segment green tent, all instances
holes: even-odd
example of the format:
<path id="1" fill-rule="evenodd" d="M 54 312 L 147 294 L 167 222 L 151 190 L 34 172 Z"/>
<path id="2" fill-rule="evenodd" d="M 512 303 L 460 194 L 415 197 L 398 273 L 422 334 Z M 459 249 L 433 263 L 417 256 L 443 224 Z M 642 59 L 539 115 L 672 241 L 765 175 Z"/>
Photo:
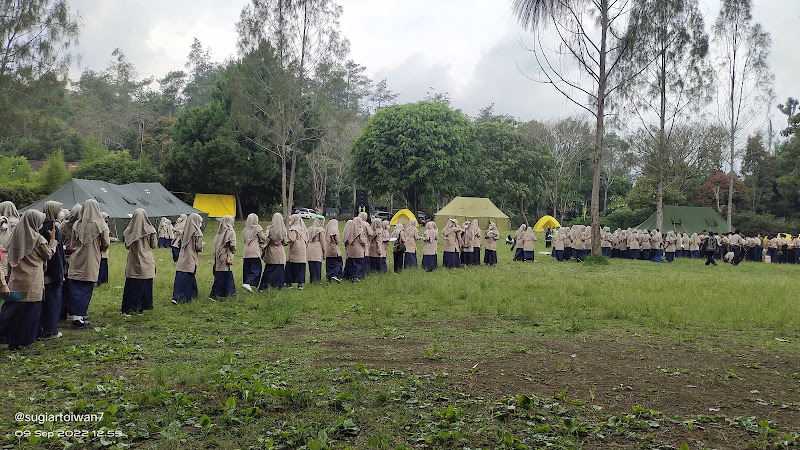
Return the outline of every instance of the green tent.
<path id="1" fill-rule="evenodd" d="M 685 233 L 700 233 L 704 230 L 713 231 L 717 233 L 722 233 L 727 232 L 727 222 L 713 209 L 709 207 L 667 206 L 663 206 L 663 222 L 661 232 L 665 233 L 670 230 Z M 639 229 L 653 230 L 656 226 L 656 213 L 653 213 L 648 219 L 638 226 Z"/>
<path id="2" fill-rule="evenodd" d="M 176 197 L 159 183 L 134 183 L 122 185 L 117 185 L 97 180 L 70 179 L 61 187 L 43 199 L 22 209 L 22 211 L 32 208 L 41 211 L 42 207 L 46 201 L 53 200 L 63 203 L 63 208 L 70 209 L 77 203 L 83 204 L 87 199 L 95 199 L 99 202 L 101 211 L 109 214 L 109 229 L 111 236 L 121 239 L 123 233 L 134 210 L 138 208 L 144 208 L 153 225 L 157 227 L 161 217 L 168 217 L 174 222 L 180 214 L 199 213 L 203 218 L 205 223 L 208 219 L 208 214 L 193 208 Z"/>
<path id="3" fill-rule="evenodd" d="M 510 218 L 498 208 L 487 198 L 463 197 L 456 197 L 442 209 L 436 213 L 434 219 L 439 229 L 443 229 L 449 219 L 453 218 L 457 219 L 460 224 L 467 220 L 478 218 L 480 229 L 487 230 L 489 222 L 494 222 L 500 231 L 506 231 L 510 229 Z"/>

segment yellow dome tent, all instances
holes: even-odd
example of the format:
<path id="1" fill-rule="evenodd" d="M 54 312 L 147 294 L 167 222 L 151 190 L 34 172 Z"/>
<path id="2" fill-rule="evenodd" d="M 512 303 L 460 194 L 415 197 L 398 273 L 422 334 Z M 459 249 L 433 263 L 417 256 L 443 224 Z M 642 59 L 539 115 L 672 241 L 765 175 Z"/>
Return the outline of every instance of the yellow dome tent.
<path id="1" fill-rule="evenodd" d="M 226 215 L 230 215 L 236 218 L 236 204 L 234 195 L 212 194 L 195 194 L 193 207 L 201 211 L 208 213 L 209 217 L 222 217 Z"/>
<path id="2" fill-rule="evenodd" d="M 394 215 L 390 221 L 390 225 L 395 225 L 398 223 L 406 224 L 413 220 L 419 223 L 415 216 L 410 210 L 406 209 L 401 209 Z"/>
<path id="3" fill-rule="evenodd" d="M 559 223 L 556 219 L 549 215 L 545 215 L 538 220 L 534 226 L 533 229 L 535 232 L 544 231 L 549 227 L 550 228 L 560 227 Z"/>

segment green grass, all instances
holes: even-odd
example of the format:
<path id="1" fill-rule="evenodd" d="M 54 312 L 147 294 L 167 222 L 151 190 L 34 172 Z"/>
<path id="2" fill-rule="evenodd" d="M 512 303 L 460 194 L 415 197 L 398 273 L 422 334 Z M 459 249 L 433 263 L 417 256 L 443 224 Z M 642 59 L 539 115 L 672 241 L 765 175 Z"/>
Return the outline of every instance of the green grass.
<path id="1" fill-rule="evenodd" d="M 785 441 L 797 445 L 799 425 L 768 420 L 763 426 L 740 415 L 710 416 L 707 406 L 675 421 L 675 411 L 619 410 L 627 402 L 648 404 L 651 398 L 625 399 L 628 377 L 617 373 L 613 389 L 595 399 L 605 380 L 580 363 L 586 343 L 608 342 L 626 352 L 687 347 L 699 355 L 740 355 L 750 366 L 682 369 L 698 362 L 690 359 L 655 363 L 644 371 L 661 381 L 680 368 L 682 386 L 696 381 L 682 379 L 693 375 L 732 389 L 741 380 L 729 375 L 735 368 L 745 381 L 763 365 L 778 357 L 797 361 L 800 321 L 797 311 L 799 266 L 755 264 L 704 266 L 702 261 L 678 260 L 673 264 L 612 260 L 608 266 L 558 262 L 537 253 L 537 263 L 513 263 L 507 246 L 499 245 L 499 266 L 436 271 L 408 270 L 400 274 L 373 274 L 360 283 L 308 285 L 304 291 L 288 290 L 249 294 L 239 288 L 235 297 L 214 304 L 207 299 L 212 280 L 210 258 L 201 258 L 197 274 L 201 297 L 187 305 L 170 305 L 174 270 L 169 249 L 155 249 L 158 270 L 155 282 L 155 310 L 131 318 L 119 314 L 127 251 L 117 243 L 110 250 L 110 283 L 97 288 L 88 313 L 97 328 L 87 331 L 64 330 L 64 338 L 37 343 L 18 352 L 0 351 L 0 438 L 5 446 L 192 448 L 267 448 L 274 446 L 315 448 L 478 447 L 611 447 L 676 448 L 689 439 L 682 433 L 691 421 L 706 420 L 704 429 L 719 428 L 741 446 Z M 11 413 L 19 411 L 33 414 L 67 412 L 104 414 L 101 423 L 16 424 Z M 786 395 L 772 400 L 792 408 L 798 403 L 798 367 L 785 367 L 771 375 Z M 17 438 L 14 430 L 63 432 L 70 429 L 119 433 L 124 436 L 73 438 Z M 504 363 L 514 367 L 515 379 L 505 381 Z M 590 378 L 591 392 L 580 379 L 553 378 L 577 375 Z M 241 258 L 236 259 L 234 277 L 241 285 Z M 217 223 L 211 222 L 204 238 L 210 244 Z M 603 361 L 611 374 L 617 362 Z M 744 390 L 739 403 L 750 405 Z M 507 390 L 529 385 L 530 391 Z"/>

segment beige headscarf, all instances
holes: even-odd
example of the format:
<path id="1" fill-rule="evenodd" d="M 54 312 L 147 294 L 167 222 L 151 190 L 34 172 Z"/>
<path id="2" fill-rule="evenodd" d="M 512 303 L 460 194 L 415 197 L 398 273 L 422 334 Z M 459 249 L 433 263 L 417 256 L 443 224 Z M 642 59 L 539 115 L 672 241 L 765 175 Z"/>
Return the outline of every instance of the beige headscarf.
<path id="1" fill-rule="evenodd" d="M 46 217 L 44 213 L 31 209 L 25 212 L 22 218 L 12 234 L 8 250 L 8 262 L 12 267 L 16 267 L 20 261 L 33 251 L 40 244 L 47 244 L 47 240 L 39 233 L 39 231 Z"/>
<path id="2" fill-rule="evenodd" d="M 535 237 L 534 232 L 532 227 L 528 227 L 523 233 L 522 239 L 528 241 L 533 241 L 534 237 Z"/>
<path id="3" fill-rule="evenodd" d="M 366 224 L 368 220 L 368 216 L 366 212 L 363 211 L 358 214 L 358 218 L 365 224 Z"/>
<path id="4" fill-rule="evenodd" d="M 319 235 L 325 232 L 325 228 L 323 227 L 324 223 L 324 219 L 320 217 L 316 217 L 313 223 L 311 228 L 307 230 L 308 236 L 308 240 L 310 241 L 314 239 Z"/>
<path id="5" fill-rule="evenodd" d="M 326 235 L 329 240 L 332 236 L 336 236 L 339 235 L 338 222 L 336 219 L 331 219 L 328 223 L 325 229 Z"/>
<path id="6" fill-rule="evenodd" d="M 236 235 L 234 229 L 234 218 L 229 215 L 225 215 L 222 219 L 218 230 L 214 238 L 213 243 L 217 252 L 227 244 L 231 242 L 233 247 L 235 247 L 236 241 Z"/>
<path id="7" fill-rule="evenodd" d="M 286 238 L 287 232 L 286 225 L 285 227 L 283 216 L 281 213 L 275 213 L 272 218 L 270 226 L 269 236 L 270 240 L 276 243 L 280 244 L 284 242 Z"/>
<path id="8" fill-rule="evenodd" d="M 304 222 L 298 214 L 294 214 L 289 217 L 289 231 L 294 231 L 298 233 L 299 238 L 307 242 L 309 238 L 307 228 Z"/>
<path id="9" fill-rule="evenodd" d="M 436 223 L 433 221 L 429 221 L 425 226 L 425 230 L 423 234 L 423 239 L 430 241 L 434 241 L 438 239 L 438 230 L 436 230 Z"/>
<path id="10" fill-rule="evenodd" d="M 442 231 L 442 236 L 446 236 L 453 232 L 455 230 L 459 230 L 459 228 L 458 223 L 456 219 L 449 219 Z"/>
<path id="11" fill-rule="evenodd" d="M 351 245 L 357 235 L 357 228 L 354 222 L 359 218 L 355 218 L 357 219 L 352 219 L 347 221 L 343 231 L 342 237 L 343 243 L 347 246 Z"/>
<path id="12" fill-rule="evenodd" d="M 99 235 L 109 229 L 102 215 L 97 200 L 91 199 L 87 199 L 84 204 L 81 213 L 81 217 L 74 225 L 74 231 L 80 242 L 85 245 L 91 243 Z"/>
<path id="13" fill-rule="evenodd" d="M 244 244 L 247 245 L 254 239 L 259 235 L 257 234 L 263 231 L 263 227 L 259 223 L 259 217 L 254 213 L 250 213 L 247 218 L 245 227 L 243 231 Z"/>
<path id="14" fill-rule="evenodd" d="M 196 213 L 191 213 L 184 222 L 183 233 L 181 237 L 180 247 L 183 248 L 194 242 L 194 237 L 202 237 L 203 235 L 201 228 L 202 224 L 202 217 Z"/>
<path id="15" fill-rule="evenodd" d="M 405 227 L 404 231 L 404 235 L 406 239 L 411 239 L 413 238 L 414 230 L 416 230 L 417 224 L 416 220 L 411 219 L 409 222 L 407 227 Z"/>
<path id="16" fill-rule="evenodd" d="M 134 209 L 134 211 L 131 219 L 123 233 L 124 244 L 128 247 L 134 242 L 145 236 L 156 233 L 155 229 L 151 223 L 147 215 L 145 210 L 141 208 Z"/>
<path id="17" fill-rule="evenodd" d="M 4 216 L 7 218 L 10 225 L 15 225 L 19 222 L 20 218 L 20 214 L 18 212 L 16 207 L 13 202 L 9 201 L 4 201 L 0 203 L 0 216 Z"/>
<path id="18" fill-rule="evenodd" d="M 0 226 L 6 224 L 7 226 L 5 230 L 0 229 L 0 247 L 7 250 L 8 249 L 12 234 L 13 234 L 13 230 L 8 222 L 8 219 L 4 216 L 0 215 Z"/>
<path id="19" fill-rule="evenodd" d="M 164 228 L 171 228 L 172 226 L 172 224 L 169 218 L 165 216 L 166 217 L 162 217 L 159 224 L 159 229 Z"/>
<path id="20" fill-rule="evenodd" d="M 480 237 L 480 230 L 477 217 L 471 221 L 469 228 L 470 232 L 470 236 L 475 236 Z"/>
<path id="21" fill-rule="evenodd" d="M 527 227 L 525 224 L 522 224 L 515 233 L 514 240 L 519 240 L 523 239 L 523 235 Z"/>
<path id="22" fill-rule="evenodd" d="M 371 225 L 372 230 L 375 232 L 376 236 L 379 236 L 380 233 L 382 233 L 383 224 L 382 220 L 378 218 L 374 218 Z"/>
<path id="23" fill-rule="evenodd" d="M 397 223 L 393 232 L 392 235 L 393 238 L 401 239 L 401 238 L 404 233 L 404 227 L 402 223 Z"/>
<path id="24" fill-rule="evenodd" d="M 55 201 L 47 201 L 43 206 L 42 211 L 45 215 L 47 220 L 54 222 L 58 221 L 58 216 L 61 211 L 63 204 L 59 202 Z"/>

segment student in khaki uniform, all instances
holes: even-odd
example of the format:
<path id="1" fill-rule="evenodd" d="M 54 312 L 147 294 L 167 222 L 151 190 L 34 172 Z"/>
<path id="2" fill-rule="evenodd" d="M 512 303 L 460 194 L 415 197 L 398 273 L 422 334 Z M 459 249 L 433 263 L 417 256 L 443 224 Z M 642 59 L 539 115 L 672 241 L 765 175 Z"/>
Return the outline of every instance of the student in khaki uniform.
<path id="1" fill-rule="evenodd" d="M 651 260 L 651 250 L 650 233 L 645 229 L 640 231 L 641 260 Z"/>
<path id="2" fill-rule="evenodd" d="M 305 224 L 298 214 L 294 214 L 289 217 L 287 236 L 287 243 L 289 246 L 289 251 L 288 258 L 285 269 L 285 284 L 288 288 L 292 288 L 294 283 L 298 284 L 298 289 L 302 290 L 306 277 L 306 273 L 308 233 Z"/>
<path id="3" fill-rule="evenodd" d="M 249 292 L 253 292 L 253 287 L 258 287 L 262 272 L 261 258 L 262 246 L 266 245 L 267 237 L 262 227 L 259 223 L 259 219 L 256 214 L 252 213 L 248 215 L 242 237 L 244 242 L 242 259 L 243 277 L 243 283 L 242 288 Z"/>
<path id="4" fill-rule="evenodd" d="M 553 238 L 553 255 L 559 263 L 564 260 L 564 237 L 566 234 L 563 227 Z"/>
<path id="5" fill-rule="evenodd" d="M 155 275 L 155 264 L 152 249 L 158 246 L 157 232 L 150 222 L 144 209 L 139 208 L 134 211 L 131 219 L 123 234 L 123 241 L 128 253 L 125 274 L 126 279 L 123 292 L 121 310 L 122 314 L 142 314 L 144 310 L 153 309 L 153 282 Z"/>
<path id="6" fill-rule="evenodd" d="M 44 266 L 55 252 L 58 242 L 55 238 L 55 230 L 50 230 L 48 234 L 49 240 L 42 237 L 39 231 L 46 217 L 44 213 L 32 209 L 25 212 L 18 223 L 9 243 L 8 265 L 10 269 L 9 280 L 6 286 L 5 278 L 0 284 L 0 291 L 6 294 L 11 290 L 21 294 L 21 301 L 5 301 L 0 309 L 0 343 L 7 343 L 11 350 L 34 343 L 39 334 L 39 327 L 44 291 Z M 3 272 L 0 276 L 6 278 Z"/>
<path id="7" fill-rule="evenodd" d="M 227 215 L 222 218 L 219 228 L 213 240 L 214 250 L 214 258 L 213 273 L 214 279 L 209 296 L 209 299 L 213 301 L 234 295 L 236 291 L 232 269 L 237 242 L 236 235 L 234 228 L 234 217 Z"/>
<path id="8" fill-rule="evenodd" d="M 198 289 L 196 279 L 196 273 L 198 257 L 198 253 L 205 249 L 206 244 L 203 240 L 202 225 L 202 217 L 196 213 L 192 213 L 185 221 L 180 236 L 181 236 L 179 244 L 180 251 L 176 266 L 176 270 L 173 291 L 172 304 L 187 303 L 198 296 Z"/>
<path id="9" fill-rule="evenodd" d="M 367 272 L 366 251 L 368 243 L 368 226 L 360 216 L 353 219 L 349 236 L 345 232 L 345 243 L 346 249 L 349 244 L 348 257 L 348 263 L 351 262 L 352 270 L 350 276 L 353 281 L 359 281 L 365 277 Z"/>
<path id="10" fill-rule="evenodd" d="M 629 255 L 630 259 L 638 260 L 640 257 L 640 246 L 639 235 L 638 230 L 633 230 L 628 236 L 627 242 L 629 251 Z"/>
<path id="11" fill-rule="evenodd" d="M 404 255 L 404 264 L 405 268 L 418 268 L 417 247 L 417 243 L 416 241 L 421 239 L 417 226 L 417 221 L 412 219 L 404 228 L 403 237 L 403 241 L 406 249 Z"/>
<path id="12" fill-rule="evenodd" d="M 666 261 L 671 263 L 674 261 L 675 255 L 677 248 L 677 243 L 678 239 L 674 231 L 670 230 L 667 233 L 665 241 L 665 257 Z"/>
<path id="13" fill-rule="evenodd" d="M 379 219 L 373 219 L 372 226 L 373 234 L 370 239 L 370 251 L 373 255 L 370 260 L 372 272 L 385 273 L 388 271 L 386 263 L 387 249 L 387 244 L 389 237 L 389 233 L 386 227 L 388 223 L 387 221 L 385 226 L 383 221 Z"/>
<path id="14" fill-rule="evenodd" d="M 341 282 L 343 275 L 342 270 L 343 266 L 342 262 L 339 235 L 338 220 L 332 219 L 327 223 L 325 235 L 324 255 L 326 259 L 326 277 L 328 281 L 332 281 Z"/>
<path id="15" fill-rule="evenodd" d="M 691 259 L 700 259 L 700 239 L 697 233 L 693 233 L 689 239 L 689 250 Z"/>
<path id="16" fill-rule="evenodd" d="M 516 231 L 514 235 L 514 239 L 516 247 L 515 254 L 512 261 L 523 261 L 523 255 L 524 257 L 522 246 L 523 235 L 527 227 L 527 224 L 521 224 L 519 228 Z M 566 230 L 568 233 L 569 231 L 567 228 Z"/>
<path id="17" fill-rule="evenodd" d="M 62 203 L 54 201 L 46 201 L 41 211 L 45 214 L 45 221 L 38 232 L 49 241 L 49 232 L 53 229 L 57 243 L 54 255 L 47 262 L 44 275 L 44 294 L 42 302 L 42 310 L 39 324 L 40 338 L 46 339 L 62 336 L 58 329 L 58 324 L 63 308 L 63 287 L 65 276 L 65 254 L 60 231 L 57 223 L 62 214 Z"/>
<path id="18" fill-rule="evenodd" d="M 158 231 L 158 248 L 169 248 L 174 237 L 173 225 L 171 221 L 168 217 L 162 217 L 159 224 Z"/>
<path id="19" fill-rule="evenodd" d="M 180 246 L 182 234 L 185 226 L 187 217 L 185 214 L 181 214 L 176 221 L 173 230 L 173 238 L 171 248 L 173 259 L 173 261 L 177 263 L 179 257 L 181 245 Z"/>
<path id="20" fill-rule="evenodd" d="M 523 235 L 523 261 L 535 262 L 535 242 L 537 239 L 534 232 L 532 227 L 528 227 Z"/>
<path id="21" fill-rule="evenodd" d="M 436 223 L 432 220 L 425 224 L 425 230 L 422 237 L 423 245 L 423 250 L 422 265 L 423 269 L 429 272 L 435 270 L 438 266 L 438 259 L 437 255 L 438 251 L 437 245 L 438 237 L 438 231 L 436 228 Z"/>
<path id="22" fill-rule="evenodd" d="M 472 256 L 473 252 L 473 234 L 470 229 L 472 222 L 466 219 L 461 228 L 461 232 L 460 243 L 461 247 L 460 260 L 461 266 L 467 266 L 471 265 L 473 260 Z M 518 241 L 517 245 L 520 245 Z"/>
<path id="23" fill-rule="evenodd" d="M 494 222 L 490 222 L 485 235 L 485 243 L 484 264 L 491 266 L 497 264 L 497 243 L 500 238 L 499 230 Z"/>
<path id="24" fill-rule="evenodd" d="M 321 216 L 317 216 L 312 224 L 312 227 L 308 229 L 308 242 L 306 250 L 306 257 L 309 269 L 309 281 L 312 283 L 320 283 L 322 278 L 322 262 L 324 258 L 324 251 L 323 246 L 325 238 L 324 218 Z"/>
<path id="25" fill-rule="evenodd" d="M 88 328 L 91 324 L 87 315 L 89 305 L 93 292 L 94 286 L 98 279 L 102 253 L 109 247 L 111 242 L 108 227 L 100 212 L 99 203 L 93 199 L 89 199 L 84 203 L 81 213 L 81 217 L 73 226 L 74 232 L 73 245 L 80 244 L 70 257 L 68 276 L 69 292 L 70 297 L 67 311 L 72 317 L 72 328 L 83 329 Z"/>
<path id="26" fill-rule="evenodd" d="M 403 270 L 405 263 L 404 227 L 402 223 L 397 223 L 392 233 L 391 237 L 393 244 L 393 265 L 394 273 L 399 273 Z"/>
<path id="27" fill-rule="evenodd" d="M 449 219 L 447 223 L 442 230 L 443 246 L 443 266 L 450 269 L 455 269 L 460 267 L 459 251 L 460 247 L 459 238 L 461 232 L 456 219 Z"/>
<path id="28" fill-rule="evenodd" d="M 286 253 L 284 247 L 286 244 L 287 232 L 283 217 L 281 213 L 275 213 L 272 218 L 267 235 L 267 240 L 262 252 L 262 258 L 264 262 L 264 269 L 259 286 L 259 291 L 263 291 L 269 287 L 279 289 L 283 288 L 285 280 L 285 273 Z"/>
<path id="29" fill-rule="evenodd" d="M 482 232 L 479 226 L 478 218 L 474 218 L 471 222 L 470 228 L 472 232 L 472 244 L 473 248 L 472 259 L 472 264 L 479 266 L 481 262 L 480 258 L 482 246 Z"/>

